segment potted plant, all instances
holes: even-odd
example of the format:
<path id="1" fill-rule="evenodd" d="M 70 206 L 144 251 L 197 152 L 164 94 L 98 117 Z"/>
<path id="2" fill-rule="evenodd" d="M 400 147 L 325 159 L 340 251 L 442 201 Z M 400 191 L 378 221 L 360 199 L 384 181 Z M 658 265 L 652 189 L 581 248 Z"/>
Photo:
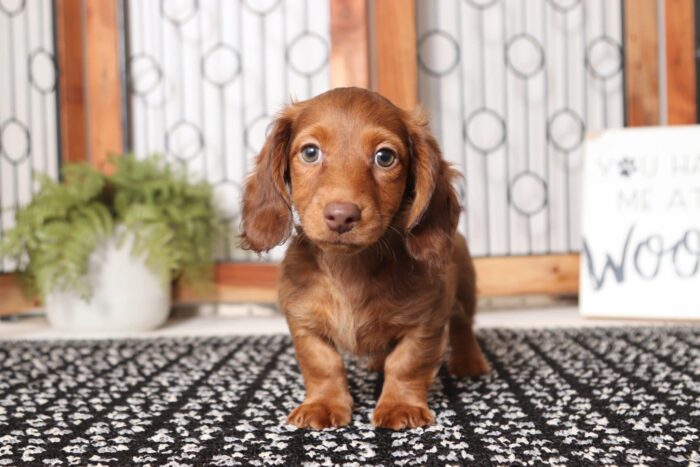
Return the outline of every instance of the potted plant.
<path id="1" fill-rule="evenodd" d="M 212 187 L 204 182 L 192 182 L 182 169 L 165 164 L 158 156 L 138 160 L 132 154 L 113 158 L 111 175 L 106 175 L 86 165 L 69 165 L 63 171 L 64 182 L 57 182 L 45 177 L 40 177 L 40 189 L 29 204 L 16 213 L 16 226 L 6 232 L 0 244 L 0 257 L 10 257 L 15 260 L 27 292 L 43 299 L 50 324 L 58 328 L 76 330 L 131 331 L 153 329 L 167 320 L 170 307 L 170 282 L 176 278 L 201 288 L 211 277 L 214 246 L 223 233 L 223 221 L 213 204 Z"/>

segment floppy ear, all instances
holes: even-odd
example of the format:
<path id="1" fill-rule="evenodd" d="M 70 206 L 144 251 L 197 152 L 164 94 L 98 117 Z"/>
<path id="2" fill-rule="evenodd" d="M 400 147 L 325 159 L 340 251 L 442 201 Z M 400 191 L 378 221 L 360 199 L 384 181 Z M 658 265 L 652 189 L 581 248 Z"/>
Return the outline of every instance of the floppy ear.
<path id="1" fill-rule="evenodd" d="M 440 148 L 427 126 L 427 119 L 422 113 L 412 117 L 408 124 L 411 149 L 410 179 L 413 187 L 412 199 L 406 222 L 407 235 L 406 240 L 408 253 L 415 259 L 426 264 L 429 269 L 439 269 L 445 265 L 451 252 L 454 235 L 456 231 L 460 213 L 459 202 L 451 182 L 459 174 L 442 159 Z"/>
<path id="2" fill-rule="evenodd" d="M 288 173 L 288 152 L 291 141 L 292 123 L 296 114 L 293 107 L 288 107 L 275 121 L 265 143 L 256 160 L 255 170 L 246 179 L 243 198 L 241 247 L 258 252 L 266 251 L 284 242 L 290 235 L 293 224 L 292 219 L 291 200 L 287 191 Z"/>

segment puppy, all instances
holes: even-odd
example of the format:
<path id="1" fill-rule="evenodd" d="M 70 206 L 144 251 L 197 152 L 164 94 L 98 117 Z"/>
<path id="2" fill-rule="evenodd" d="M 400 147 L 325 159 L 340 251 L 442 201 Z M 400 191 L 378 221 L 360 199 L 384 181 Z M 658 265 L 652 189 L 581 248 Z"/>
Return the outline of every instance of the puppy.
<path id="1" fill-rule="evenodd" d="M 456 232 L 460 209 L 451 181 L 458 175 L 441 157 L 440 149 L 423 116 L 409 114 L 374 92 L 357 88 L 339 88 L 287 107 L 277 118 L 245 184 L 242 214 L 242 246 L 261 253 L 292 238 L 280 271 L 279 302 L 287 320 L 306 387 L 306 400 L 289 414 L 288 422 L 298 427 L 319 429 L 349 424 L 353 407 L 341 352 L 367 357 L 370 369 L 384 372 L 384 386 L 372 417 L 373 426 L 398 430 L 433 424 L 434 417 L 427 404 L 428 391 L 442 361 L 449 335 L 450 353 L 448 367 L 451 374 L 476 376 L 490 371 L 472 330 L 476 299 L 474 267 L 464 238 Z"/>

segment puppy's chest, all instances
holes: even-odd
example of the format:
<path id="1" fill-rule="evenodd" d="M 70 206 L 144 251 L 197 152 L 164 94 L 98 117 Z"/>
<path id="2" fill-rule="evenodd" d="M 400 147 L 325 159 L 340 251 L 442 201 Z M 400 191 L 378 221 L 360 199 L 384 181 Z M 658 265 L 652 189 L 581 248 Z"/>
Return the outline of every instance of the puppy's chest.
<path id="1" fill-rule="evenodd" d="M 354 354 L 370 354 L 384 352 L 398 339 L 407 326 L 401 316 L 402 309 L 406 312 L 406 307 L 396 303 L 391 303 L 380 295 L 359 296 L 344 288 L 331 286 L 327 288 L 329 306 L 319 312 L 322 318 L 322 332 L 332 339 L 339 348 Z"/>
<path id="2" fill-rule="evenodd" d="M 328 336 L 338 347 L 345 351 L 358 355 L 369 354 L 385 351 L 398 333 L 398 329 L 379 319 L 371 311 L 340 307 L 324 310 L 324 320 L 322 332 Z"/>

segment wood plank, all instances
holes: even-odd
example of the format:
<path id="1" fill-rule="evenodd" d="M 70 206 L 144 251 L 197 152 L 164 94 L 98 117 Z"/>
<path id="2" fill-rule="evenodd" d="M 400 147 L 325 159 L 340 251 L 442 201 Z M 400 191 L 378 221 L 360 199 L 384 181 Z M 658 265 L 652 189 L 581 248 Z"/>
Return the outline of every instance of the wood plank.
<path id="1" fill-rule="evenodd" d="M 564 255 L 552 255 L 534 256 L 477 258 L 475 262 L 477 273 L 477 285 L 479 292 L 479 296 L 488 297 L 522 295 L 577 295 L 579 288 L 579 254 L 566 254 Z"/>
<path id="2" fill-rule="evenodd" d="M 624 5 L 625 76 L 626 106 L 627 126 L 635 126 L 658 125 L 660 120 L 659 105 L 659 77 L 657 7 L 657 0 L 625 0 Z"/>
<path id="3" fill-rule="evenodd" d="M 5 316 L 31 310 L 38 308 L 40 304 L 37 300 L 32 300 L 27 298 L 23 295 L 18 277 L 14 274 L 0 274 L 0 316 Z"/>
<path id="4" fill-rule="evenodd" d="M 372 2 L 373 10 L 373 19 L 374 55 L 372 59 L 374 75 L 374 89 L 386 97 L 398 106 L 408 110 L 414 109 L 417 103 L 418 86 L 417 82 L 418 72 L 417 64 L 415 2 L 411 0 L 376 0 Z"/>
<path id="5" fill-rule="evenodd" d="M 526 295 L 574 295 L 578 293 L 579 273 L 579 255 L 575 254 L 538 256 L 475 258 L 478 280 L 479 297 Z M 275 303 L 277 298 L 277 283 L 280 271 L 279 264 L 273 263 L 223 263 L 216 266 L 214 289 L 204 296 L 190 289 L 179 287 L 174 288 L 173 298 L 175 303 L 184 304 L 215 302 L 241 303 L 246 302 Z M 28 300 L 22 296 L 17 279 L 12 275 L 0 275 L 0 316 L 35 308 L 40 304 L 36 301 Z"/>
<path id="6" fill-rule="evenodd" d="M 578 293 L 579 281 L 579 254 L 574 254 L 559 255 L 476 258 L 475 263 L 477 271 L 479 295 L 483 297 L 525 295 L 574 295 Z M 223 263 L 217 266 L 215 291 L 206 296 L 198 295 L 191 290 L 176 290 L 175 299 L 177 303 L 190 303 L 214 301 L 227 302 L 252 302 L 274 303 L 276 299 L 276 286 L 279 275 L 279 264 L 243 263 Z"/>
<path id="7" fill-rule="evenodd" d="M 56 54 L 59 80 L 58 81 L 60 120 L 61 157 L 63 162 L 75 162 L 84 161 L 87 157 L 86 145 L 85 92 L 83 77 L 83 40 L 82 13 L 82 0 L 63 0 L 58 2 L 54 2 L 56 31 Z"/>
<path id="8" fill-rule="evenodd" d="M 86 62 L 85 75 L 87 94 L 88 151 L 90 160 L 93 165 L 104 170 L 108 170 L 107 159 L 110 154 L 118 154 L 123 152 L 122 108 L 119 51 L 119 27 L 118 14 L 119 0 L 85 0 L 85 56 Z"/>
<path id="9" fill-rule="evenodd" d="M 331 39 L 330 64 L 331 87 L 338 87 L 353 86 L 365 88 L 369 88 L 369 62 L 367 0 L 329 0 L 331 21 L 330 32 Z"/>
<path id="10" fill-rule="evenodd" d="M 221 263 L 216 266 L 215 274 L 214 287 L 208 294 L 202 295 L 189 288 L 175 287 L 174 292 L 174 302 L 179 303 L 220 302 L 251 302 L 274 303 L 277 298 L 277 282 L 280 270 L 279 264 L 273 263 Z"/>
<path id="11" fill-rule="evenodd" d="M 693 0 L 665 0 L 665 36 L 667 89 L 668 123 L 672 125 L 677 124 L 693 124 L 697 122 L 695 51 L 695 9 Z"/>

